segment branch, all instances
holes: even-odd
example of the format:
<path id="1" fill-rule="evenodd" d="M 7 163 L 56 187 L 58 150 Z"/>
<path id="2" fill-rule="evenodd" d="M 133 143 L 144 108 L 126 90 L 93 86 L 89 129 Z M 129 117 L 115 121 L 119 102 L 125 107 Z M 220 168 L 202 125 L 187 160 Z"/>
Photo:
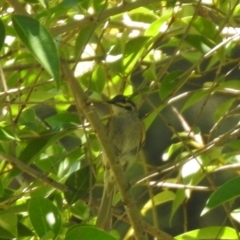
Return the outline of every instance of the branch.
<path id="1" fill-rule="evenodd" d="M 21 4 L 16 0 L 8 0 L 8 3 L 14 8 L 14 12 L 17 14 L 26 15 L 28 15 L 27 11 L 25 9 L 22 4 Z"/>
<path id="2" fill-rule="evenodd" d="M 116 157 L 113 148 L 113 146 L 107 137 L 105 129 L 98 116 L 96 112 L 91 109 L 88 99 L 83 90 L 77 82 L 68 66 L 64 64 L 63 69 L 65 76 L 72 91 L 76 102 L 77 109 L 80 115 L 82 112 L 86 117 L 90 123 L 98 138 L 99 142 L 100 142 L 108 160 L 110 166 L 114 174 L 118 188 L 122 198 L 128 216 L 132 227 L 133 227 L 135 236 L 137 240 L 146 240 L 146 233 L 144 229 L 144 225 L 132 194 L 129 188 L 129 184 L 126 178 L 122 168 L 119 162 L 115 161 Z"/>
<path id="3" fill-rule="evenodd" d="M 159 3 L 159 0 L 140 0 L 132 3 L 124 4 L 120 6 L 104 10 L 105 11 L 88 16 L 86 16 L 81 20 L 67 24 L 66 25 L 53 28 L 50 30 L 53 36 L 55 36 L 65 32 L 70 31 L 76 28 L 82 28 L 91 24 L 94 23 L 100 22 L 107 19 L 112 16 L 122 13 L 127 12 L 133 9 L 153 3 Z"/>
<path id="4" fill-rule="evenodd" d="M 0 156 L 13 165 L 14 165 L 19 169 L 33 177 L 42 181 L 48 185 L 49 185 L 59 190 L 64 192 L 69 191 L 71 191 L 68 187 L 60 183 L 59 183 L 43 174 L 43 173 L 34 169 L 23 163 L 23 162 L 16 158 L 0 152 Z"/>

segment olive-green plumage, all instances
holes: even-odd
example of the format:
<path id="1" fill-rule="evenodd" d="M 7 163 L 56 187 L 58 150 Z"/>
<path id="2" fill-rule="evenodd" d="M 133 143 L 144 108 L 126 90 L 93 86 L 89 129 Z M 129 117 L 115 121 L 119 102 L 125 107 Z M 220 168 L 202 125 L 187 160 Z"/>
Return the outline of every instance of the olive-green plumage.
<path id="1" fill-rule="evenodd" d="M 130 167 L 137 158 L 140 149 L 145 138 L 145 132 L 144 127 L 141 121 L 138 116 L 138 113 L 134 104 L 131 100 L 126 97 L 121 95 L 118 95 L 111 100 L 107 102 L 112 105 L 112 114 L 108 122 L 107 126 L 107 134 L 114 147 L 117 158 L 120 162 L 122 166 L 125 171 Z M 108 162 L 103 152 L 103 164 L 105 168 L 104 179 L 104 192 L 98 216 L 97 226 L 109 231 L 111 219 L 111 207 L 112 197 L 115 190 L 116 186 L 114 175 L 108 164 Z"/>

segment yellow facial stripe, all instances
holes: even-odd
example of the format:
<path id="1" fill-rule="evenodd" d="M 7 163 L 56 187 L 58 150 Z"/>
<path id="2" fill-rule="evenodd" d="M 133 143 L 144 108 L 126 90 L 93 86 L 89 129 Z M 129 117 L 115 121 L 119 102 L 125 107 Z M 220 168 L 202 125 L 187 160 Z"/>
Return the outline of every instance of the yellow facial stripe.
<path id="1" fill-rule="evenodd" d="M 128 109 L 130 110 L 135 108 L 133 104 L 130 103 L 132 102 L 123 102 L 125 103 L 121 102 L 116 103 L 117 106 Z"/>

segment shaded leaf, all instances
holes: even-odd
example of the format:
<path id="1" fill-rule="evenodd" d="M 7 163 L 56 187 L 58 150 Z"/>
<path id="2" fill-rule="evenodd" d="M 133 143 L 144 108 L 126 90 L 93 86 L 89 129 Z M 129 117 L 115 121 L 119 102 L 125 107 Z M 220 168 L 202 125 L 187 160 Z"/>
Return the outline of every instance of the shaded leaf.
<path id="1" fill-rule="evenodd" d="M 49 146 L 54 143 L 61 138 L 66 135 L 70 133 L 70 129 L 68 132 L 64 131 L 60 132 L 56 131 L 49 130 L 51 131 L 46 131 L 42 133 L 43 134 L 37 137 L 39 138 L 36 138 L 30 141 L 27 145 L 22 151 L 19 157 L 19 159 L 23 161 L 24 163 L 28 164 L 34 160 L 41 152 Z"/>
<path id="2" fill-rule="evenodd" d="M 149 115 L 145 117 L 143 121 L 144 123 L 145 129 L 147 130 L 151 125 L 160 112 L 161 111 L 168 105 L 165 104 L 163 104 L 159 106 L 154 109 Z"/>
<path id="3" fill-rule="evenodd" d="M 0 197 L 2 197 L 4 193 L 4 187 L 2 181 L 2 179 L 0 179 Z"/>
<path id="4" fill-rule="evenodd" d="M 94 33 L 95 28 L 96 28 L 96 23 L 92 24 L 82 28 L 78 34 L 77 39 L 76 37 L 75 48 L 75 56 L 78 57 L 82 54 L 84 49 L 89 42 L 92 37 Z"/>
<path id="5" fill-rule="evenodd" d="M 166 99 L 178 85 L 180 80 L 179 79 L 178 77 L 184 72 L 179 70 L 178 71 L 174 71 L 170 73 L 162 79 L 161 86 L 159 92 L 160 96 L 162 100 Z"/>
<path id="6" fill-rule="evenodd" d="M 236 100 L 236 98 L 233 98 L 229 99 L 222 103 L 216 110 L 214 116 L 214 122 L 216 123 L 220 118 L 224 117 L 224 116 L 230 109 L 233 104 Z"/>
<path id="7" fill-rule="evenodd" d="M 189 97 L 187 101 L 184 105 L 181 110 L 181 112 L 185 111 L 188 108 L 203 98 L 208 95 L 209 95 L 209 91 L 203 90 L 199 90 L 195 92 L 194 92 L 190 98 Z"/>
<path id="8" fill-rule="evenodd" d="M 84 196 L 89 192 L 91 188 L 90 187 L 94 185 L 95 179 L 91 172 L 91 168 L 88 166 L 87 166 L 71 174 L 67 179 L 65 183 L 65 185 L 69 187 L 72 191 L 73 192 L 65 192 L 64 194 L 67 201 L 70 204 L 74 203 L 80 199 Z"/>
<path id="9" fill-rule="evenodd" d="M 0 20 L 0 52 L 2 48 L 5 40 L 5 28 L 3 23 L 1 19 Z"/>
<path id="10" fill-rule="evenodd" d="M 76 124 L 80 124 L 79 117 L 78 115 L 73 113 L 66 112 L 64 113 L 60 113 L 49 117 L 45 119 L 46 122 L 53 127 L 63 127 L 61 126 L 68 127 L 72 127 L 78 125 Z"/>

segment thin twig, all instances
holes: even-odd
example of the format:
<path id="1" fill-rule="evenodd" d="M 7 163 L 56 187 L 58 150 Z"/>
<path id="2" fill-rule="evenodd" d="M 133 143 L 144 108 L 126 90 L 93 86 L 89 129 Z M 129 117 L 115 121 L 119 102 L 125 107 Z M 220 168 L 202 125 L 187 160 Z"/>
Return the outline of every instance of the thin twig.
<path id="1" fill-rule="evenodd" d="M 16 158 L 0 152 L 0 157 L 1 157 L 10 163 L 15 166 L 19 169 L 37 179 L 42 181 L 48 185 L 49 185 L 59 190 L 64 192 L 68 191 L 72 191 L 67 186 L 57 182 L 54 180 L 50 178 L 41 172 L 34 169 L 23 163 L 23 162 Z"/>
<path id="2" fill-rule="evenodd" d="M 120 6 L 108 9 L 107 9 L 103 12 L 95 14 L 89 16 L 85 16 L 82 20 L 70 23 L 63 26 L 55 27 L 50 30 L 53 35 L 54 36 L 70 31 L 76 28 L 82 28 L 91 24 L 97 21 L 102 21 L 107 19 L 112 16 L 126 12 L 139 7 L 149 5 L 147 4 L 156 3 L 160 1 L 158 0 L 140 0 L 135 2 L 124 4 Z"/>
<path id="3" fill-rule="evenodd" d="M 119 162 L 115 161 L 116 157 L 113 148 L 113 146 L 107 137 L 105 129 L 99 118 L 97 114 L 91 107 L 87 97 L 83 90 L 77 82 L 72 73 L 67 65 L 63 65 L 63 69 L 67 80 L 74 95 L 76 103 L 77 109 L 79 112 L 79 114 L 83 113 L 89 121 L 99 140 L 105 153 L 108 160 L 110 166 L 114 174 L 119 191 L 131 224 L 134 230 L 135 238 L 139 240 L 146 239 L 146 233 L 144 225 L 132 194 L 129 188 L 129 184 L 124 173 L 122 168 Z M 173 239 L 169 237 L 163 237 L 159 239 L 168 240 Z M 163 232 L 162 233 L 167 236 L 169 235 Z"/>

